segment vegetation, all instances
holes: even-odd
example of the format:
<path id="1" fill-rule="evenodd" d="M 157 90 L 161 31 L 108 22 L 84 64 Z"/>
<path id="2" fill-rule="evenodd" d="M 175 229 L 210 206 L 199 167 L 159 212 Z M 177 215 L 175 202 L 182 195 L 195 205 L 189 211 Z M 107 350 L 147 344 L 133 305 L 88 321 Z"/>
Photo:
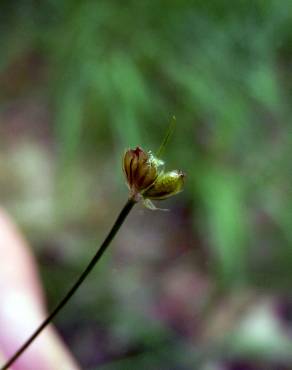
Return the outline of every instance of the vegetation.
<path id="1" fill-rule="evenodd" d="M 184 193 L 168 203 L 169 213 L 145 211 L 142 215 L 136 210 L 108 256 L 58 322 L 58 327 L 85 369 L 116 369 L 217 369 L 223 362 L 228 370 L 238 361 L 265 369 L 277 369 L 292 363 L 289 347 L 292 264 L 291 185 L 292 181 L 291 78 L 292 3 L 288 1 L 262 0 L 232 2 L 223 0 L 205 1 L 100 1 L 54 0 L 41 2 L 20 0 L 16 2 L 2 1 L 0 8 L 0 82 L 1 86 L 0 139 L 1 148 L 0 187 L 2 202 L 19 221 L 36 251 L 49 302 L 53 306 L 85 264 L 127 196 L 120 164 L 125 147 L 158 148 L 172 115 L 177 117 L 177 129 L 165 153 L 170 168 L 182 168 L 188 174 Z M 283 325 L 284 330 L 275 330 L 275 322 Z"/>

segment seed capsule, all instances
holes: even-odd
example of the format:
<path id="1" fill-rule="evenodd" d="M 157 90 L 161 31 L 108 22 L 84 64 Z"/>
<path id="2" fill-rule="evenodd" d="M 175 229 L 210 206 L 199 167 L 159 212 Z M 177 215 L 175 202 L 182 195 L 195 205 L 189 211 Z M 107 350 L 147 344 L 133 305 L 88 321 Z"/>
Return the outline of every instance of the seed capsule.
<path id="1" fill-rule="evenodd" d="M 157 209 L 154 204 L 152 204 L 151 200 L 163 200 L 182 191 L 185 175 L 182 171 L 175 170 L 167 172 L 163 172 L 163 161 L 157 158 L 150 152 L 146 152 L 138 146 L 136 149 L 129 149 L 125 152 L 123 160 L 123 168 L 126 178 L 127 184 L 130 190 L 130 197 L 136 201 L 143 200 L 144 205 L 151 210 Z"/>
<path id="2" fill-rule="evenodd" d="M 174 170 L 166 173 L 163 172 L 159 174 L 156 180 L 143 194 L 144 198 L 147 198 L 153 200 L 162 200 L 172 196 L 178 193 L 183 189 L 185 175 L 182 171 Z"/>
<path id="3" fill-rule="evenodd" d="M 128 186 L 132 193 L 133 194 L 141 194 L 153 184 L 158 176 L 160 172 L 160 168 L 163 164 L 163 162 L 152 155 L 151 152 L 146 152 L 139 147 L 134 150 L 130 149 L 125 152 L 123 163 L 123 168 L 126 178 Z"/>

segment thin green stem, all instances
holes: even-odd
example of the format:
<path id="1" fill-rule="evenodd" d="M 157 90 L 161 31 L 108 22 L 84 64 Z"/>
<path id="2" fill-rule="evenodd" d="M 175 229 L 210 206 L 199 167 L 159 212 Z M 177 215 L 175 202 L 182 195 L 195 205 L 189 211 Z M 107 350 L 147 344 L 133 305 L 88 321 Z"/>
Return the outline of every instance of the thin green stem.
<path id="1" fill-rule="evenodd" d="M 100 247 L 88 265 L 82 273 L 78 279 L 67 293 L 60 301 L 55 308 L 35 331 L 19 349 L 15 353 L 0 369 L 1 370 L 7 370 L 19 357 L 48 325 L 62 309 L 71 298 L 99 260 L 107 248 L 122 225 L 130 211 L 136 203 L 133 199 L 129 199 L 121 211 L 109 233 Z"/>

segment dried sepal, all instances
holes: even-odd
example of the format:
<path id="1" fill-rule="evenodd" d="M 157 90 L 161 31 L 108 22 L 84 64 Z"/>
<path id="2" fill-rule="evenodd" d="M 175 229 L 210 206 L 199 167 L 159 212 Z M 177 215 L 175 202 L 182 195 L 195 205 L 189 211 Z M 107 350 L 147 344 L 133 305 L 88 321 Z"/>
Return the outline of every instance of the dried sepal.
<path id="1" fill-rule="evenodd" d="M 148 209 L 154 211 L 160 210 L 161 211 L 169 211 L 168 209 L 157 207 L 155 205 L 151 200 L 147 198 L 143 198 L 143 205 Z"/>

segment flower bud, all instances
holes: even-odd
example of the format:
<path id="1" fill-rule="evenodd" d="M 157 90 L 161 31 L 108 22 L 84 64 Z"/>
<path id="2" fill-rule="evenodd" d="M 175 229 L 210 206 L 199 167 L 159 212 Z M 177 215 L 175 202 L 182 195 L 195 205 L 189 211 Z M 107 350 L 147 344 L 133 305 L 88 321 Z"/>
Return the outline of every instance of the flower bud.
<path id="1" fill-rule="evenodd" d="M 163 172 L 159 174 L 155 182 L 144 192 L 143 197 L 148 199 L 155 200 L 162 200 L 172 196 L 178 193 L 183 189 L 185 175 L 182 171 L 174 170 L 166 173 Z"/>
<path id="2" fill-rule="evenodd" d="M 154 157 L 150 152 L 146 152 L 139 147 L 134 150 L 130 149 L 125 152 L 123 163 L 123 168 L 126 178 L 128 186 L 131 191 L 133 195 L 141 194 L 152 185 L 155 181 L 159 174 L 159 167 L 164 164 L 162 161 Z"/>

